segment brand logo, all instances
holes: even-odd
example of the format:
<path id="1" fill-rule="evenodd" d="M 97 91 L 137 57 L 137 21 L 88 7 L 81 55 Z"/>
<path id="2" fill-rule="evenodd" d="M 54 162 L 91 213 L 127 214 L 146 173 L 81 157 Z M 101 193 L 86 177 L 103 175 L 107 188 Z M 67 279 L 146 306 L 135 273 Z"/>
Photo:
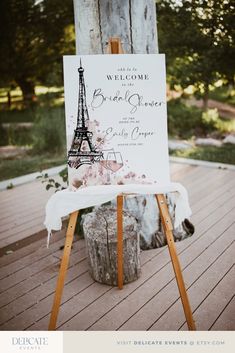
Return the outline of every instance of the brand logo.
<path id="1" fill-rule="evenodd" d="M 35 350 L 36 351 L 41 350 L 42 347 L 48 346 L 48 337 L 12 337 L 12 345 L 19 348 L 22 351 L 31 351 Z"/>

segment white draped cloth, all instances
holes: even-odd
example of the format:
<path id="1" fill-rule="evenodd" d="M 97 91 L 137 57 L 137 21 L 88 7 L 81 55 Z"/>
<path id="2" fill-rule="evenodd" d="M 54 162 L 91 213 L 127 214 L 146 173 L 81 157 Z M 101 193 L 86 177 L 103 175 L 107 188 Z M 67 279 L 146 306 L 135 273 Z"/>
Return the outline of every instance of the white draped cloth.
<path id="1" fill-rule="evenodd" d="M 49 246 L 49 241 L 52 230 L 60 230 L 62 226 L 62 218 L 75 211 L 86 208 L 103 204 L 114 199 L 121 194 L 130 194 L 128 197 L 133 197 L 138 195 L 147 195 L 164 194 L 174 192 L 175 194 L 175 214 L 174 227 L 177 228 L 185 218 L 189 218 L 191 214 L 188 198 L 188 194 L 185 188 L 179 183 L 174 183 L 172 182 L 165 185 L 155 185 L 137 184 L 115 185 L 102 185 L 90 186 L 78 189 L 74 191 L 67 189 L 57 192 L 51 196 L 46 205 L 46 215 L 44 223 L 48 232 L 48 244 Z"/>

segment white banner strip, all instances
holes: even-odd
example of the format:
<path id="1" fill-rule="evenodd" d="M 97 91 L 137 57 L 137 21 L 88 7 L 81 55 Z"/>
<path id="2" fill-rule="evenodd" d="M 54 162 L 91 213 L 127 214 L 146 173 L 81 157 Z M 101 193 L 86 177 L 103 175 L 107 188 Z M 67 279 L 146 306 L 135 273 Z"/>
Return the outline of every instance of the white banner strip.
<path id="1" fill-rule="evenodd" d="M 235 342 L 235 332 L 224 331 L 222 332 L 209 332 L 203 331 L 191 332 L 185 331 L 181 332 L 169 331 L 151 331 L 153 332 L 124 331 L 112 332 L 108 331 L 104 332 L 100 331 L 88 332 L 76 332 L 64 331 L 64 353 L 92 352 L 101 353 L 137 353 L 141 352 L 178 353 L 230 353 L 234 352 Z"/>
<path id="2" fill-rule="evenodd" d="M 33 352 L 48 353 L 78 353 L 83 352 L 110 353 L 129 353 L 138 352 L 181 353 L 230 353 L 234 352 L 235 342 L 235 331 L 200 331 L 192 332 L 184 331 L 180 332 L 172 331 L 114 331 L 63 331 L 52 332 L 44 331 L 0 331 L 1 352 L 8 353 Z"/>

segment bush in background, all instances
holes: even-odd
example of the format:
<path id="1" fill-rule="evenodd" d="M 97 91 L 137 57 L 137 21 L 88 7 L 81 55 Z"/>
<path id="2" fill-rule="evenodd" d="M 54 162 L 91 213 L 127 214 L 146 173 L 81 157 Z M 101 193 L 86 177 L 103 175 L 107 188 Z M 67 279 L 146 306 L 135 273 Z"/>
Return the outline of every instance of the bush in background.
<path id="1" fill-rule="evenodd" d="M 65 135 L 65 125 L 64 110 L 59 107 L 57 108 L 48 108 L 46 112 L 42 109 L 39 108 L 37 111 L 37 117 L 33 129 L 33 148 L 32 153 L 61 153 L 65 152 L 65 143 L 66 139 Z"/>
<path id="2" fill-rule="evenodd" d="M 3 127 L 1 123 L 0 124 L 0 146 L 4 146 L 8 144 L 8 138 L 6 132 L 6 131 Z"/>
<path id="3" fill-rule="evenodd" d="M 186 139 L 198 134 L 204 135 L 202 118 L 202 114 L 201 110 L 195 107 L 190 107 L 183 104 L 180 98 L 178 99 L 170 100 L 167 105 L 168 109 L 168 125 L 169 135 L 172 136 Z"/>
<path id="4" fill-rule="evenodd" d="M 170 137 L 178 138 L 189 139 L 193 137 L 204 137 L 212 133 L 216 132 L 217 136 L 220 137 L 225 133 L 233 132 L 234 125 L 234 121 L 226 121 L 220 118 L 217 109 L 210 109 L 205 112 L 198 108 L 193 106 L 188 106 L 182 102 L 180 98 L 172 100 L 168 101 L 168 129 Z"/>
<path id="5" fill-rule="evenodd" d="M 214 109 L 209 109 L 205 112 L 202 113 L 202 120 L 203 124 L 207 127 L 207 129 L 211 130 L 215 130 L 217 127 L 217 125 L 219 118 L 218 110 L 216 108 Z"/>
<path id="6" fill-rule="evenodd" d="M 0 122 L 3 123 L 18 123 L 33 122 L 35 119 L 36 112 L 36 108 L 34 107 L 35 108 L 22 109 L 0 110 Z"/>
<path id="7" fill-rule="evenodd" d="M 28 126 L 12 124 L 0 124 L 0 145 L 3 146 L 9 145 L 22 146 L 27 146 L 31 145 L 33 141 L 32 136 L 32 126 Z"/>

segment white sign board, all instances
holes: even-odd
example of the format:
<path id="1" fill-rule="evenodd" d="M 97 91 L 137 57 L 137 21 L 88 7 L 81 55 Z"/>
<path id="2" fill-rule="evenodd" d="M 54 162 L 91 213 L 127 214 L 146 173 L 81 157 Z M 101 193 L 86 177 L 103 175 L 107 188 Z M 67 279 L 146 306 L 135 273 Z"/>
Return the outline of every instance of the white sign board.
<path id="1" fill-rule="evenodd" d="M 169 182 L 169 171 L 167 129 L 165 58 L 162 54 L 153 54 L 139 55 L 104 55 L 64 56 L 64 74 L 65 96 L 67 143 L 68 155 L 69 185 L 76 188 L 81 186 L 109 184 L 126 184 L 130 183 L 151 184 L 157 183 L 162 184 Z"/>

